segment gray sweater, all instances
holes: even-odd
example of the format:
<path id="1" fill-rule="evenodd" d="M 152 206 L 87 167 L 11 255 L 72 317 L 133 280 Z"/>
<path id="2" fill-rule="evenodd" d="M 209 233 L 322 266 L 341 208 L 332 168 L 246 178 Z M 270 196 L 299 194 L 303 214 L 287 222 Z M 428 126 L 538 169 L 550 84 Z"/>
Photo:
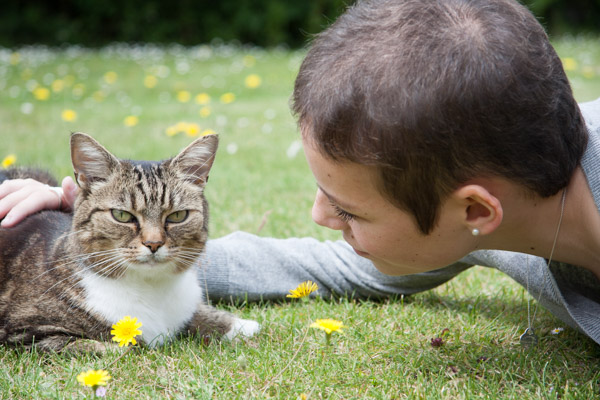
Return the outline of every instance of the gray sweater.
<path id="1" fill-rule="evenodd" d="M 579 267 L 553 261 L 548 268 L 546 260 L 540 257 L 529 256 L 529 268 L 525 254 L 502 251 L 484 250 L 471 253 L 459 262 L 438 270 L 413 275 L 394 277 L 381 274 L 369 260 L 360 257 L 343 241 L 321 242 L 311 238 L 274 239 L 260 237 L 242 232 L 235 232 L 227 236 L 209 241 L 200 274 L 200 278 L 211 300 L 245 299 L 251 301 L 281 299 L 302 281 L 311 280 L 319 284 L 319 294 L 326 297 L 333 293 L 375 298 L 403 294 L 411 294 L 433 288 L 447 281 L 471 266 L 477 265 L 495 268 L 505 273 L 525 287 L 529 270 L 529 291 L 536 300 L 539 296 L 541 305 L 567 324 L 581 331 L 600 344 L 600 282 L 591 272 Z M 580 105 L 591 137 L 581 164 L 600 212 L 600 99 Z"/>

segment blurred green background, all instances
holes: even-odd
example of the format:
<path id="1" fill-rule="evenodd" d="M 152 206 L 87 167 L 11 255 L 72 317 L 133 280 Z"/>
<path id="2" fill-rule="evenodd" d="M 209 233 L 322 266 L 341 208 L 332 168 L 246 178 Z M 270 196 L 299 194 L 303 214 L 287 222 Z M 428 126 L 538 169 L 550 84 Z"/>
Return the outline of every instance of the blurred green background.
<path id="1" fill-rule="evenodd" d="M 319 32 L 339 15 L 352 0 L 322 0 L 300 1 L 274 0 L 184 0 L 174 1 L 152 0 L 27 0 L 27 1 L 4 1 L 0 13 L 0 46 L 11 47 L 26 44 L 45 44 L 49 45 L 78 44 L 88 46 L 101 46 L 114 42 L 126 42 L 177 43 L 185 45 L 194 45 L 218 39 L 266 47 L 284 45 L 294 48 L 302 47 L 310 36 Z M 534 13 L 552 35 L 587 33 L 600 31 L 600 0 L 522 0 Z"/>

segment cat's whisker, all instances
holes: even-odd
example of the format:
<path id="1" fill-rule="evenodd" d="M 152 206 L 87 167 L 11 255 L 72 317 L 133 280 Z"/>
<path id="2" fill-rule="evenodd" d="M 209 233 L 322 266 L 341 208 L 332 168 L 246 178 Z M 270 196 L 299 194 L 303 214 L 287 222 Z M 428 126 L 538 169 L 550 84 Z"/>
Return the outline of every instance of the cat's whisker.
<path id="1" fill-rule="evenodd" d="M 63 279 L 58 281 L 43 292 L 43 294 L 47 294 L 51 290 L 58 285 L 71 278 L 82 273 L 82 272 L 91 270 L 97 266 L 109 262 L 114 259 L 117 259 L 118 252 L 112 251 L 115 253 L 115 257 L 111 258 L 104 258 L 100 260 L 96 263 L 89 265 L 85 265 L 82 263 L 79 264 L 82 269 L 73 271 L 73 272 Z M 71 288 L 79 283 L 77 282 L 69 288 Z M 64 264 L 55 267 L 55 269 L 61 266 L 66 265 Z M 90 257 L 82 257 L 84 260 Z"/>
<path id="2" fill-rule="evenodd" d="M 84 260 L 86 261 L 94 256 L 102 255 L 107 254 L 118 253 L 121 251 L 118 249 L 112 249 L 105 251 L 92 253 L 80 255 L 76 255 L 68 257 L 64 257 L 60 258 L 55 261 L 50 261 L 45 264 L 49 264 L 58 262 L 58 264 L 52 268 L 46 269 L 45 271 L 33 278 L 33 280 L 36 280 L 44 275 L 57 269 L 66 266 L 70 264 L 77 264 L 82 265 Z"/>

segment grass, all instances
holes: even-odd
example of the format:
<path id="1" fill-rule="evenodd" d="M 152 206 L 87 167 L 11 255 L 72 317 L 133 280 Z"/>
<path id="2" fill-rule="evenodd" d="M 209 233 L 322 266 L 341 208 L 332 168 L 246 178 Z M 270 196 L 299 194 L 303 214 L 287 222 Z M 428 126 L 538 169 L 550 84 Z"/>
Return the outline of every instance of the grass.
<path id="1" fill-rule="evenodd" d="M 0 347 L 0 399 L 91 397 L 91 391 L 79 385 L 75 376 L 88 369 L 107 369 L 112 376 L 107 396 L 114 399 L 153 398 L 237 399 L 242 398 L 311 399 L 467 399 L 478 398 L 569 399 L 598 397 L 600 385 L 600 348 L 586 337 L 568 327 L 541 308 L 535 322 L 543 336 L 538 347 L 525 352 L 517 342 L 527 323 L 527 295 L 522 287 L 495 270 L 475 267 L 436 289 L 412 296 L 377 302 L 346 299 L 298 301 L 217 306 L 260 322 L 264 329 L 258 337 L 238 342 L 204 344 L 185 338 L 158 349 L 137 348 L 124 355 L 114 352 L 101 357 L 50 355 Z M 311 236 L 321 239 L 338 239 L 339 235 L 316 226 L 310 219 L 310 208 L 316 187 L 299 148 L 299 137 L 287 104 L 303 52 L 211 45 L 192 48 L 115 45 L 101 50 L 28 48 L 0 51 L 0 160 L 13 153 L 18 163 L 44 166 L 60 177 L 70 174 L 68 139 L 70 131 L 87 131 L 119 157 L 158 159 L 172 156 L 193 139 L 184 133 L 169 137 L 165 132 L 171 126 L 186 121 L 220 133 L 221 145 L 206 193 L 211 205 L 211 236 L 219 237 L 237 229 L 274 237 Z M 555 39 L 579 101 L 587 101 L 600 95 L 600 48 L 597 37 Z M 324 333 L 308 327 L 316 318 L 341 319 L 347 327 L 341 334 L 335 333 L 327 347 Z M 201 92 L 210 95 L 210 114 L 202 116 L 194 97 Z M 259 75 L 262 85 L 253 89 L 244 86 L 247 75 Z M 65 108 L 77 112 L 76 121 L 65 121 L 60 117 Z M 433 347 L 430 342 L 447 328 L 443 347 Z M 49 88 L 47 100 L 35 99 L 36 87 Z M 233 92 L 236 100 L 228 104 L 220 103 L 221 94 Z M 150 75 L 156 77 L 156 87 L 144 87 L 144 78 Z M 132 126 L 123 125 L 128 116 L 138 116 L 138 123 Z M 556 327 L 566 328 L 559 335 L 549 334 Z"/>

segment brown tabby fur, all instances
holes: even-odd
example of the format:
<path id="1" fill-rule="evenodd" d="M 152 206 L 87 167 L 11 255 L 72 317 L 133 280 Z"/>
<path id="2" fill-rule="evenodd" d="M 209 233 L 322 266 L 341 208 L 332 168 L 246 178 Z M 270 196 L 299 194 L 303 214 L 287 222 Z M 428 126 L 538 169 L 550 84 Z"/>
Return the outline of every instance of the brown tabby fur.
<path id="1" fill-rule="evenodd" d="M 61 351 L 66 346 L 78 348 L 77 339 L 110 340 L 111 325 L 117 322 L 89 308 L 83 276 L 93 274 L 108 280 L 120 280 L 132 265 L 144 264 L 145 269 L 136 276 L 149 280 L 161 261 L 173 262 L 173 275 L 181 274 L 193 267 L 204 248 L 207 239 L 208 209 L 203 191 L 218 143 L 217 136 L 206 136 L 194 142 L 173 159 L 162 162 L 142 162 L 119 160 L 86 134 L 76 133 L 71 136 L 72 161 L 80 189 L 73 214 L 56 211 L 43 211 L 31 216 L 13 228 L 0 230 L 0 343 L 29 347 L 34 345 L 43 350 Z M 187 321 L 178 327 L 179 332 L 197 333 L 201 335 L 224 334 L 230 330 L 235 317 L 199 302 Z M 56 186 L 56 181 L 39 171 L 11 169 L 0 172 L 6 179 L 30 176 Z M 117 222 L 110 209 L 126 210 L 136 217 L 135 221 L 127 223 Z M 169 214 L 181 210 L 188 210 L 189 214 L 183 222 L 173 223 L 164 220 Z M 160 247 L 169 252 L 162 261 L 158 256 Z M 163 298 L 167 307 L 172 298 Z"/>

